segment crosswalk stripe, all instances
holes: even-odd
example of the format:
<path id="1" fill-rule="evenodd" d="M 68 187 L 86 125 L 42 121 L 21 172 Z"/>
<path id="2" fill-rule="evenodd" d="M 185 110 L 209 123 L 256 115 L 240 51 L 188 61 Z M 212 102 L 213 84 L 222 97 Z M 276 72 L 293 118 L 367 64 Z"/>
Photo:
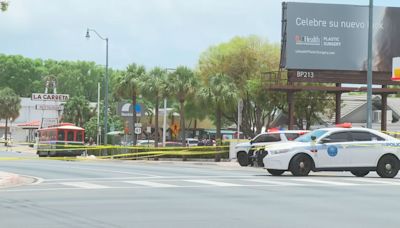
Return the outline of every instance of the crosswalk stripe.
<path id="1" fill-rule="evenodd" d="M 305 178 L 303 179 L 292 179 L 290 180 L 296 181 L 307 182 L 311 183 L 324 184 L 330 185 L 345 186 L 353 186 L 358 185 L 360 184 L 353 183 L 349 183 L 333 181 L 317 180 L 315 179 Z"/>
<path id="2" fill-rule="evenodd" d="M 217 186 L 223 186 L 221 187 L 230 186 L 244 186 L 246 185 L 236 184 L 230 183 L 217 181 L 205 180 L 186 180 L 184 181 L 190 182 L 204 184 L 212 185 Z"/>
<path id="3" fill-rule="evenodd" d="M 155 182 L 147 181 L 123 181 L 126 183 L 141 185 L 145 186 L 154 187 L 179 187 L 176 185 L 168 184 Z"/>
<path id="4" fill-rule="evenodd" d="M 68 186 L 79 187 L 77 188 L 94 189 L 100 189 L 109 188 L 108 186 L 100 185 L 91 183 L 83 182 L 62 182 L 64 183 L 60 183 L 60 184 Z"/>
<path id="5" fill-rule="evenodd" d="M 351 178 L 353 179 L 342 179 L 345 180 L 354 181 L 368 183 L 381 184 L 396 185 L 400 185 L 400 182 L 392 182 L 380 180 L 371 179 L 365 178 L 361 179 L 355 178 Z"/>
<path id="6" fill-rule="evenodd" d="M 294 186 L 302 186 L 303 184 L 296 183 L 292 182 L 280 181 L 267 180 L 259 179 L 251 179 L 245 180 L 244 178 L 244 181 L 249 181 L 261 183 L 277 185 Z"/>

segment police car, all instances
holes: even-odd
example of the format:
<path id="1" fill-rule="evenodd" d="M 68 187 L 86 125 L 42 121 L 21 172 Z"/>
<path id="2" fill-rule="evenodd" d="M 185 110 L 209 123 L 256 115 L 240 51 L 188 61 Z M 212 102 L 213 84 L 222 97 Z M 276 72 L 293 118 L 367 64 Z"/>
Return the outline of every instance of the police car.
<path id="1" fill-rule="evenodd" d="M 238 163 L 243 166 L 253 165 L 254 160 L 258 161 L 258 166 L 263 166 L 262 159 L 264 154 L 256 155 L 255 153 L 255 149 L 263 146 L 270 145 L 274 143 L 284 142 L 291 141 L 308 132 L 303 130 L 270 130 L 269 132 L 265 132 L 258 135 L 253 138 L 250 142 L 246 142 L 237 144 L 234 148 L 236 155 Z"/>
<path id="2" fill-rule="evenodd" d="M 349 171 L 354 175 L 358 177 L 362 177 L 366 175 L 371 171 L 376 171 L 379 176 L 385 178 L 392 178 L 396 176 L 400 167 L 400 140 L 394 138 L 378 131 L 364 128 L 334 128 L 327 128 L 315 130 L 298 138 L 292 142 L 282 143 L 278 145 L 265 146 L 266 155 L 263 160 L 265 167 L 270 174 L 275 175 L 280 175 L 289 170 L 295 176 L 307 176 L 310 171 Z"/>

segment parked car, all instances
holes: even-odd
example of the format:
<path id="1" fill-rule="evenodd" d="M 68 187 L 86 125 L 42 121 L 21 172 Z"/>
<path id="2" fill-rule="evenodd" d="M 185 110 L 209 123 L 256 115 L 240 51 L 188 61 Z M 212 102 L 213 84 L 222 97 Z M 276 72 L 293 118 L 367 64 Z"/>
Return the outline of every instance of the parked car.
<path id="1" fill-rule="evenodd" d="M 313 131 L 298 138 L 293 142 L 282 143 L 278 145 L 271 145 L 264 148 L 267 155 L 263 159 L 267 171 L 273 175 L 280 175 L 289 170 L 295 176 L 307 176 L 310 171 L 349 171 L 354 175 L 358 177 L 362 177 L 366 175 L 371 171 L 376 171 L 379 176 L 385 178 L 392 178 L 396 176 L 400 168 L 400 140 L 375 130 L 363 128 L 326 128 Z"/>
<path id="2" fill-rule="evenodd" d="M 235 150 L 238 163 L 242 166 L 246 166 L 253 165 L 256 161 L 258 166 L 263 166 L 262 159 L 264 155 L 258 156 L 255 153 L 257 148 L 276 143 L 291 141 L 308 132 L 304 130 L 286 130 L 284 131 L 280 131 L 268 132 L 262 133 L 254 137 L 250 142 L 240 143 L 235 146 Z"/>
<path id="3" fill-rule="evenodd" d="M 198 146 L 199 142 L 199 140 L 194 138 L 186 138 L 186 145 L 187 147 Z"/>
<path id="4" fill-rule="evenodd" d="M 181 142 L 176 142 L 168 141 L 170 142 L 165 142 L 165 147 L 182 147 L 183 146 Z M 161 145 L 162 147 L 162 142 Z"/>
<path id="5" fill-rule="evenodd" d="M 138 140 L 136 145 L 142 147 L 154 147 L 155 145 L 155 141 L 153 140 Z"/>

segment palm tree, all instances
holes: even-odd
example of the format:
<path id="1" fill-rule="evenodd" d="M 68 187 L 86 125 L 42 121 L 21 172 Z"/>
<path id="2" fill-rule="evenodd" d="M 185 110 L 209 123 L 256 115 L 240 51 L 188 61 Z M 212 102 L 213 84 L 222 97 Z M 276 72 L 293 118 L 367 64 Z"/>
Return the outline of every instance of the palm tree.
<path id="1" fill-rule="evenodd" d="M 63 121 L 67 122 L 71 122 L 78 126 L 82 127 L 85 122 L 90 119 L 91 115 L 92 115 L 91 111 L 89 107 L 89 101 L 84 98 L 86 97 L 80 96 L 76 97 L 73 97 L 69 100 L 67 102 L 64 107 L 63 117 Z"/>
<path id="2" fill-rule="evenodd" d="M 174 95 L 180 104 L 180 125 L 181 133 L 180 131 L 181 136 L 182 144 L 185 145 L 185 137 L 186 139 L 185 130 L 185 126 L 184 105 L 185 101 L 190 95 L 194 93 L 198 84 L 198 81 L 193 71 L 188 68 L 184 66 L 179 66 L 175 72 L 168 75 L 168 89 L 169 93 Z"/>
<path id="3" fill-rule="evenodd" d="M 134 126 L 137 120 L 136 115 L 136 109 L 135 109 L 137 101 L 137 96 L 139 92 L 140 86 L 139 87 L 140 82 L 146 73 L 145 71 L 145 67 L 141 65 L 137 66 L 134 62 L 133 64 L 128 65 L 125 73 L 120 76 L 117 80 L 115 90 L 116 95 L 121 98 L 127 98 L 127 99 L 131 98 L 133 107 L 133 118 L 132 116 L 133 124 L 132 129 L 134 129 Z M 133 133 L 133 144 L 136 145 L 137 139 L 136 135 Z"/>
<path id="4" fill-rule="evenodd" d="M 155 105 L 155 147 L 158 147 L 159 135 L 159 103 L 161 99 L 165 97 L 166 93 L 167 71 L 158 67 L 156 67 L 149 72 L 142 80 L 140 84 L 142 94 L 146 96 L 150 100 L 154 101 Z"/>
<path id="5" fill-rule="evenodd" d="M 214 110 L 215 114 L 216 124 L 216 141 L 219 146 L 221 142 L 221 137 L 222 117 L 223 111 L 227 104 L 237 103 L 237 90 L 235 85 L 231 78 L 223 74 L 217 74 L 209 77 L 208 84 L 199 93 L 202 98 L 208 103 L 208 107 Z"/>
<path id="6" fill-rule="evenodd" d="M 7 142 L 8 130 L 8 120 L 14 121 L 19 115 L 19 111 L 21 107 L 21 103 L 20 105 L 21 100 L 19 96 L 10 88 L 7 87 L 0 90 L 0 119 L 5 119 L 5 139 Z M 4 144 L 7 145 L 7 143 Z"/>

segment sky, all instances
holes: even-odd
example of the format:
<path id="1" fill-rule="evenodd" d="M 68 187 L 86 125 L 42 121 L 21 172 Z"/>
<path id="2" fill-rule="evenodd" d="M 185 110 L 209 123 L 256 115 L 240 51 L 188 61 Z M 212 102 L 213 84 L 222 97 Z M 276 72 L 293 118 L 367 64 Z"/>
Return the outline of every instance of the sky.
<path id="1" fill-rule="evenodd" d="M 129 64 L 133 62 L 144 65 L 148 68 L 157 66 L 165 68 L 175 68 L 180 65 L 196 67 L 200 54 L 209 47 L 227 41 L 236 36 L 258 35 L 272 42 L 280 43 L 281 29 L 281 0 L 9 0 L 10 4 L 7 12 L 0 12 L 0 53 L 11 55 L 22 55 L 26 57 L 46 59 L 93 61 L 101 65 L 105 65 L 106 54 L 105 42 L 92 33 L 90 39 L 85 38 L 87 28 L 95 29 L 101 36 L 109 38 L 109 66 L 115 69 L 123 69 Z M 310 2 L 367 5 L 369 0 L 294 0 L 290 2 Z M 395 6 L 400 7 L 400 0 L 375 0 L 374 5 Z"/>

